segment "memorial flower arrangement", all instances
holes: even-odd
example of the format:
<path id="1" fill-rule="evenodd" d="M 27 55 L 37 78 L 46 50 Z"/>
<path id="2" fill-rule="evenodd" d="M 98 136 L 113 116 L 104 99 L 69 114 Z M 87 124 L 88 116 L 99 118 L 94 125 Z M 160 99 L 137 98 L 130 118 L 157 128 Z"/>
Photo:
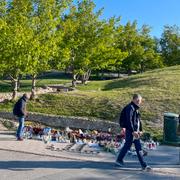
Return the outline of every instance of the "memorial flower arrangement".
<path id="1" fill-rule="evenodd" d="M 125 142 L 125 133 L 122 129 L 119 134 L 114 134 L 110 131 L 106 132 L 94 130 L 71 129 L 68 127 L 60 129 L 55 129 L 48 127 L 34 126 L 36 127 L 29 126 L 25 126 L 24 131 L 24 136 L 26 139 L 30 139 L 34 138 L 40 140 L 41 140 L 46 144 L 52 141 L 58 142 L 61 143 L 70 143 L 83 144 L 87 144 L 89 147 L 100 148 L 107 152 L 110 152 L 116 155 L 123 146 Z M 155 149 L 158 144 L 151 139 L 150 139 L 146 141 L 141 141 L 141 142 L 143 146 L 143 151 L 144 155 L 147 155 L 147 150 L 151 150 Z M 129 154 L 134 155 L 136 155 L 135 149 L 132 145 L 131 151 L 130 149 Z"/>

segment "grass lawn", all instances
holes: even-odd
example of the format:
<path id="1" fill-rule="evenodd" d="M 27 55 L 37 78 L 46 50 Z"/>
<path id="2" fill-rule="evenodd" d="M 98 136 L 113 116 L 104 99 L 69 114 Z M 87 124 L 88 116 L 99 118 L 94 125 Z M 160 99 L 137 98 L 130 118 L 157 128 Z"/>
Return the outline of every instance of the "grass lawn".
<path id="1" fill-rule="evenodd" d="M 79 91 L 72 92 L 60 94 L 43 95 L 39 96 L 39 100 L 28 102 L 28 110 L 30 111 L 51 114 L 72 116 L 93 117 L 113 121 L 118 121 L 118 116 L 121 109 L 125 105 L 130 101 L 132 94 L 136 93 L 140 93 L 144 97 L 144 101 L 141 109 L 143 122 L 146 130 L 152 132 L 158 136 L 162 133 L 163 115 L 164 112 L 169 111 L 176 113 L 180 113 L 180 66 L 173 66 L 175 67 L 165 68 L 147 72 L 143 74 L 134 75 L 129 77 L 114 80 L 100 81 L 93 81 L 89 82 L 86 86 L 79 85 L 78 87 Z M 0 104 L 0 110 L 11 110 L 13 103 L 9 103 L 5 104 Z M 57 83 L 63 83 L 59 81 L 48 80 L 44 80 L 40 82 L 43 84 Z"/>

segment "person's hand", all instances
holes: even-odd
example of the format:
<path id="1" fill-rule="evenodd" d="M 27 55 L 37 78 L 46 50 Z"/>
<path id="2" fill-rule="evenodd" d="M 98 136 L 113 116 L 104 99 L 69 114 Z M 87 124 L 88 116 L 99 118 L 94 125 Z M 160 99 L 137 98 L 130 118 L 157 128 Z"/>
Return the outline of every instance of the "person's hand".
<path id="1" fill-rule="evenodd" d="M 25 112 L 25 116 L 27 119 L 28 115 L 28 112 Z"/>
<path id="2" fill-rule="evenodd" d="M 143 132 L 141 130 L 139 133 L 140 138 L 143 134 Z"/>
<path id="3" fill-rule="evenodd" d="M 122 128 L 123 132 L 125 133 L 126 132 L 126 128 Z"/>
<path id="4" fill-rule="evenodd" d="M 136 131 L 135 131 L 132 133 L 135 138 L 138 139 L 139 137 L 139 133 Z"/>

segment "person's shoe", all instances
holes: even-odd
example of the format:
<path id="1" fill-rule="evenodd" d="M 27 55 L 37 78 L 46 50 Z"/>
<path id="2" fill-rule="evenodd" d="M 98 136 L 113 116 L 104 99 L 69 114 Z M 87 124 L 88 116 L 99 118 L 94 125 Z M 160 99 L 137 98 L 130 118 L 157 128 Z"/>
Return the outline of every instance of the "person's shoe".
<path id="1" fill-rule="evenodd" d="M 122 161 L 117 161 L 116 159 L 115 165 L 121 167 L 125 166 L 124 165 L 124 162 Z"/>
<path id="2" fill-rule="evenodd" d="M 153 169 L 149 166 L 144 167 L 142 169 L 143 171 L 147 171 L 148 172 L 152 170 Z"/>
<path id="3" fill-rule="evenodd" d="M 23 141 L 23 138 L 17 138 L 17 141 Z"/>

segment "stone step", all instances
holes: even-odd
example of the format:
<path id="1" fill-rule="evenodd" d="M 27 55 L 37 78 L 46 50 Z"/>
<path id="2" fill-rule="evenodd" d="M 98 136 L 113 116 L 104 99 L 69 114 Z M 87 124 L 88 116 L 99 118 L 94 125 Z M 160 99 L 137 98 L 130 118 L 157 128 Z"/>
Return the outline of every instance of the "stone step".
<path id="1" fill-rule="evenodd" d="M 83 148 L 84 144 L 74 144 L 69 150 L 69 151 L 76 152 L 81 152 L 82 148 Z"/>
<path id="2" fill-rule="evenodd" d="M 17 133 L 14 131 L 0 131 L 0 135 L 15 135 Z"/>
<path id="3" fill-rule="evenodd" d="M 81 150 L 81 153 L 92 154 L 98 154 L 100 151 L 97 149 L 89 147 L 90 146 L 86 144 Z"/>
<path id="4" fill-rule="evenodd" d="M 69 149 L 75 144 L 72 143 L 70 144 L 69 144 L 62 149 L 64 151 L 69 151 Z"/>
<path id="5" fill-rule="evenodd" d="M 13 139 L 17 138 L 16 137 L 15 134 L 0 134 L 0 140 Z"/>

